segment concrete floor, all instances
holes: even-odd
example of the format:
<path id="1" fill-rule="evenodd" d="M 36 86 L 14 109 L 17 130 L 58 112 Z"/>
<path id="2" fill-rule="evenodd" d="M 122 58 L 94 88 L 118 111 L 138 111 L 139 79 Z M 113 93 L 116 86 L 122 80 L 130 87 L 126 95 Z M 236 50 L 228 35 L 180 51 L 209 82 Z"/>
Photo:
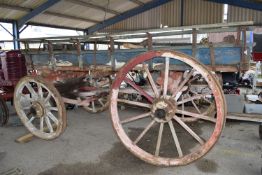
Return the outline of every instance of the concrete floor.
<path id="1" fill-rule="evenodd" d="M 172 175 L 176 174 L 183 175 L 200 175 L 204 174 L 225 175 L 261 175 L 262 157 L 262 140 L 259 139 L 258 132 L 258 124 L 243 122 L 228 122 L 219 141 L 213 149 L 203 158 L 187 166 L 179 167 L 158 167 L 147 164 L 135 157 L 123 147 L 114 133 L 112 128 L 108 111 L 98 114 L 89 114 L 79 107 L 79 109 L 68 111 L 68 126 L 64 134 L 57 139 L 52 141 L 46 141 L 37 139 L 25 144 L 19 144 L 13 141 L 28 131 L 22 126 L 8 126 L 0 129 L 0 172 L 13 168 L 20 168 L 25 175 L 65 175 L 71 175 L 75 174 L 80 175 L 119 175 L 124 174 L 131 175 L 142 175 L 146 174 L 157 175 Z"/>

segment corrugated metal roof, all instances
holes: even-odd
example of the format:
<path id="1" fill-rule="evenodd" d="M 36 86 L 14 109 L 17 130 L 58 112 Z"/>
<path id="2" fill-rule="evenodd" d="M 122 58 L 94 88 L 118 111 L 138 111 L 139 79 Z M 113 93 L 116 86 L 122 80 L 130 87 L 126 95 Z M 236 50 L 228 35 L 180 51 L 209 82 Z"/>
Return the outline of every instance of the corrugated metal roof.
<path id="1" fill-rule="evenodd" d="M 242 7 L 229 6 L 228 9 L 228 22 L 232 22 L 247 21 L 254 21 L 255 24 L 262 24 L 262 11 L 258 11 L 249 9 L 241 8 Z"/>
<path id="2" fill-rule="evenodd" d="M 183 25 L 189 25 L 206 24 L 221 23 L 223 19 L 223 4 L 220 4 L 206 1 L 198 0 L 184 0 L 184 2 Z"/>
<path id="3" fill-rule="evenodd" d="M 120 0 L 109 0 L 111 1 L 105 0 L 90 0 L 92 1 L 85 0 L 85 1 L 98 5 L 105 7 L 108 7 L 109 9 L 113 9 L 119 12 L 121 12 L 121 13 L 131 9 L 137 7 L 138 5 L 130 1 Z M 108 4 L 109 1 L 109 6 Z"/>
<path id="4" fill-rule="evenodd" d="M 181 1 L 179 0 L 175 0 L 177 1 L 172 1 L 161 6 L 147 11 L 125 20 L 108 27 L 102 31 L 113 32 L 127 30 L 134 30 L 143 29 L 158 28 L 161 26 L 178 26 L 180 25 L 181 11 L 180 5 Z"/>
<path id="5" fill-rule="evenodd" d="M 47 10 L 50 12 L 54 12 L 69 15 L 83 18 L 90 19 L 98 21 L 102 21 L 109 18 L 113 17 L 115 15 L 108 13 L 104 12 L 100 10 L 98 10 L 91 8 L 86 7 L 70 2 L 65 1 L 65 2 L 56 4 Z M 76 13 L 77 12 L 79 13 Z"/>
<path id="6" fill-rule="evenodd" d="M 65 21 L 65 18 L 57 17 L 50 16 L 50 15 L 49 15 L 44 14 L 37 16 L 31 20 L 32 22 L 45 24 L 50 25 L 66 26 L 70 26 L 74 28 L 83 28 L 83 29 L 90 26 L 94 25 L 94 23 L 85 22 L 71 19 L 66 19 Z"/>
<path id="7" fill-rule="evenodd" d="M 16 10 L 10 11 L 9 9 L 1 8 L 0 6 L 0 17 L 3 19 L 14 19 L 16 20 L 27 14 L 27 12 L 21 11 L 14 11 Z"/>
<path id="8" fill-rule="evenodd" d="M 147 29 L 152 28 L 158 28 L 161 26 L 166 26 L 173 27 L 180 26 L 182 18 L 181 17 L 181 0 L 175 0 L 150 10 L 127 19 L 123 21 L 110 26 L 101 31 L 113 32 L 127 30 Z M 200 0 L 184 0 L 183 11 L 183 24 L 188 26 L 200 24 L 206 24 L 221 23 L 223 19 L 223 4 L 221 4 Z"/>
<path id="9" fill-rule="evenodd" d="M 42 4 L 46 2 L 48 0 L 1 0 L 0 2 L 3 3 L 11 5 L 15 5 L 23 7 L 31 8 L 35 8 Z"/>
<path id="10" fill-rule="evenodd" d="M 170 2 L 132 17 L 108 27 L 103 31 L 123 30 L 132 30 L 154 28 L 158 28 L 162 25 L 172 27 L 180 26 L 181 24 L 186 25 L 207 24 L 218 23 L 222 22 L 223 14 L 223 4 L 214 3 L 204 0 L 183 0 L 183 18 L 181 18 L 182 9 L 181 8 L 181 0 L 174 0 Z M 66 27 L 85 29 L 89 27 L 102 22 L 108 19 L 152 1 L 153 0 L 62 0 L 43 13 L 31 19 L 29 22 Z M 0 19 L 7 19 L 16 20 L 20 19 L 34 9 L 48 1 L 46 0 L 0 0 L 0 14 Z M 261 24 L 262 18 L 262 12 L 229 6 L 229 22 L 236 21 L 242 21 L 253 20 Z M 6 5 L 6 7 L 2 6 L 1 5 L 2 4 Z M 96 8 L 92 8 L 95 6 L 99 6 Z M 83 3 L 89 5 L 83 5 Z"/>
<path id="11" fill-rule="evenodd" d="M 121 22 L 115 24 L 103 30 L 104 31 L 111 32 L 109 31 L 114 31 L 133 30 L 141 29 L 154 28 L 158 28 L 160 25 L 160 8 L 154 8 L 154 9 L 147 11 L 133 17 L 127 19 Z"/>
<path id="12" fill-rule="evenodd" d="M 97 23 L 102 22 L 107 19 L 108 19 L 139 6 L 140 5 L 136 3 L 128 0 L 81 0 L 77 2 L 73 0 L 62 0 L 48 9 L 48 10 L 30 20 L 29 22 L 67 27 L 85 29 Z M 7 20 L 17 20 L 21 18 L 34 9 L 38 7 L 48 0 L 0 0 L 0 19 Z M 139 0 L 141 4 L 150 2 L 152 0 Z M 96 8 L 92 8 L 92 4 L 94 6 L 99 6 Z M 81 5 L 81 3 L 84 4 L 86 3 L 88 5 Z M 91 7 L 87 6 L 91 3 Z"/>

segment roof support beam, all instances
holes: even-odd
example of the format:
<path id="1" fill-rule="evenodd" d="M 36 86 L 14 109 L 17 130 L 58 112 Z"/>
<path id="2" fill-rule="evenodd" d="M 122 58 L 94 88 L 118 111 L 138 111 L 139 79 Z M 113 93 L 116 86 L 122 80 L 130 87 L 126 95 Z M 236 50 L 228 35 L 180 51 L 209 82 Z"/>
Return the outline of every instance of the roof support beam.
<path id="1" fill-rule="evenodd" d="M 2 28 L 8 33 L 12 36 L 14 35 L 6 28 L 1 24 L 0 25 L 1 29 Z"/>
<path id="2" fill-rule="evenodd" d="M 261 0 L 259 3 L 259 0 L 252 0 L 254 1 L 248 0 L 209 0 L 207 1 L 211 1 L 213 2 L 227 4 L 235 6 L 243 7 L 244 8 L 248 8 L 250 9 L 262 11 L 262 5 Z"/>
<path id="3" fill-rule="evenodd" d="M 88 34 L 94 33 L 95 32 L 106 27 L 121 21 L 136 15 L 138 14 L 146 11 L 164 4 L 171 1 L 172 0 L 154 0 L 151 2 L 147 3 L 142 6 L 138 7 L 123 13 L 121 15 L 113 17 L 102 22 L 86 29 Z"/>
<path id="4" fill-rule="evenodd" d="M 74 30 L 79 31 L 84 31 L 84 29 L 71 27 L 67 27 L 55 25 L 47 24 L 39 23 L 31 22 L 26 23 L 29 25 L 37 26 L 48 27 L 60 29 Z"/>
<path id="5" fill-rule="evenodd" d="M 61 1 L 62 0 L 48 0 L 48 1 L 44 3 L 35 9 L 33 10 L 29 13 L 20 19 L 18 21 L 18 25 L 19 29 L 21 27 L 33 18 L 38 15 L 44 12 L 49 8 L 56 4 L 57 3 Z"/>
<path id="6" fill-rule="evenodd" d="M 140 6 L 144 5 L 144 3 L 138 0 L 128 0 Z"/>
<path id="7" fill-rule="evenodd" d="M 99 10 L 113 14 L 117 15 L 121 14 L 120 13 L 114 10 L 113 10 L 100 6 L 90 3 L 81 1 L 82 0 L 64 0 L 69 2 L 75 4 L 77 4 L 81 6 L 92 8 L 98 10 Z"/>
<path id="8" fill-rule="evenodd" d="M 98 21 L 90 19 L 79 17 L 77 17 L 69 15 L 62 14 L 48 11 L 45 11 L 44 14 L 52 16 L 60 17 L 63 18 L 76 20 L 81 21 L 95 23 L 101 22 L 99 21 Z M 30 12 L 34 10 L 29 8 L 18 6 L 10 5 L 2 3 L 0 3 L 0 8 L 6 8 L 8 9 L 21 11 L 26 12 Z M 28 22 L 29 25 L 29 23 L 33 25 L 32 23 L 34 23 L 35 25 L 37 23 L 32 22 Z M 70 28 L 69 26 L 68 30 Z M 38 25 L 39 25 L 41 24 L 37 24 Z M 55 26 L 54 24 L 53 27 Z M 44 23 L 43 25 L 45 25 Z M 77 30 L 79 30 L 78 28 Z M 83 30 L 82 28 L 81 30 Z"/>

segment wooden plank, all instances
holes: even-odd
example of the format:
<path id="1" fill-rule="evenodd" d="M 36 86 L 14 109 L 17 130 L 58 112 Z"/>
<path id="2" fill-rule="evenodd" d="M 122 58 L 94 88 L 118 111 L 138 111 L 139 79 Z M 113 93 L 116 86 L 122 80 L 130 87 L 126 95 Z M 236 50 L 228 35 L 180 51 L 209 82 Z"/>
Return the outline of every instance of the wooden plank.
<path id="1" fill-rule="evenodd" d="M 226 117 L 228 119 L 238 120 L 243 121 L 260 122 L 262 123 L 262 115 L 260 114 L 252 114 L 236 113 L 228 113 Z"/>
<path id="2" fill-rule="evenodd" d="M 34 135 L 31 133 L 29 133 L 27 134 L 17 138 L 15 141 L 18 143 L 26 143 L 31 141 L 32 139 L 33 141 Z"/>
<path id="3" fill-rule="evenodd" d="M 239 70 L 237 66 L 232 66 L 220 65 L 216 65 L 215 68 L 213 68 L 209 65 L 205 65 L 210 71 L 223 72 L 238 72 L 238 70 Z M 184 65 L 170 65 L 170 68 L 168 69 L 172 70 L 183 71 L 189 68 L 188 66 Z M 164 69 L 164 65 L 156 65 L 155 67 L 154 65 L 154 70 L 160 70 Z"/>
<path id="4" fill-rule="evenodd" d="M 27 143 L 34 139 L 35 136 L 31 133 L 29 133 L 24 135 L 20 137 L 18 137 L 15 141 L 18 143 Z M 44 129 L 44 132 L 46 132 L 50 130 L 46 127 L 44 127 L 43 131 Z M 52 124 L 53 129 L 55 130 L 56 129 L 56 125 L 54 124 Z"/>

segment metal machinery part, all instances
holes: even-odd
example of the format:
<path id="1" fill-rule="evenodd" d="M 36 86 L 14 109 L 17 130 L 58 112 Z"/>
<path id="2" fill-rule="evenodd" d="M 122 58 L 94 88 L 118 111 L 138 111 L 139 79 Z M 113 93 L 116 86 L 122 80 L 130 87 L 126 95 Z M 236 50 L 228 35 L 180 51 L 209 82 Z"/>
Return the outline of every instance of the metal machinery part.
<path id="1" fill-rule="evenodd" d="M 56 88 L 49 82 L 39 77 L 26 76 L 21 79 L 17 84 L 14 94 L 14 105 L 17 113 L 22 122 L 31 133 L 40 138 L 48 140 L 57 138 L 64 130 L 66 126 L 66 112 L 63 100 Z"/>
<path id="2" fill-rule="evenodd" d="M 3 126 L 7 124 L 8 123 L 9 113 L 8 109 L 4 100 L 0 97 L 0 126 Z"/>
<path id="3" fill-rule="evenodd" d="M 175 51 L 149 51 L 132 59 L 123 67 L 119 71 L 112 85 L 110 97 L 110 109 L 112 124 L 115 131 L 124 146 L 136 156 L 149 163 L 156 165 L 172 166 L 189 164 L 205 155 L 214 145 L 217 141 L 222 131 L 225 122 L 226 108 L 223 92 L 216 77 L 202 64 L 192 57 Z M 147 76 L 147 83 L 143 86 L 138 86 L 132 79 L 127 76 L 133 69 L 139 69 L 144 71 Z M 140 102 L 124 99 L 122 94 L 131 94 L 136 93 L 142 95 L 144 100 Z M 118 105 L 127 104 L 135 107 L 134 111 L 127 112 L 119 110 Z M 210 90 L 206 92 L 200 93 L 193 90 L 192 86 L 203 86 L 207 86 Z M 216 117 L 208 115 L 206 110 L 215 103 Z M 200 127 L 205 123 L 205 131 L 201 132 L 194 130 L 198 127 Z M 121 88 L 124 81 L 129 87 Z M 195 121 L 193 128 L 188 121 Z M 182 64 L 184 69 L 180 70 Z M 197 72 L 198 76 L 194 76 Z"/>
<path id="4" fill-rule="evenodd" d="M 13 97 L 14 88 L 21 77 L 25 76 L 27 73 L 25 62 L 25 56 L 20 52 L 22 51 L 13 50 L 15 51 L 10 51 L 5 53 L 1 55 L 0 66 L 0 96 L 1 100 L 0 101 L 1 111 L 0 122 L 0 126 L 7 124 L 9 116 L 8 108 L 7 107 L 5 103 L 7 101 L 11 101 Z"/>

